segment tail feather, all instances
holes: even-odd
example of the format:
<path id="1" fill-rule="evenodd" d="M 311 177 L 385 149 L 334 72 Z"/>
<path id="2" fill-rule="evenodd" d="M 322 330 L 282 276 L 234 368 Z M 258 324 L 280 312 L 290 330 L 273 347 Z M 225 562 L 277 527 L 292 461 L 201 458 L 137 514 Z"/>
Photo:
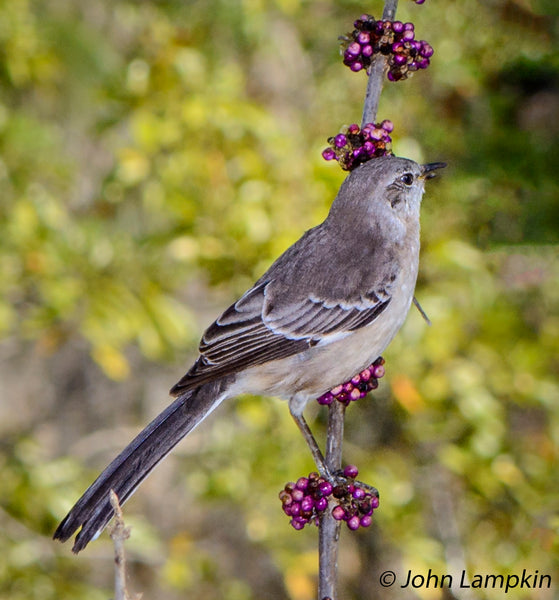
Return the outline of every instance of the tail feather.
<path id="1" fill-rule="evenodd" d="M 157 464 L 171 451 L 173 447 L 209 414 L 225 397 L 225 382 L 221 380 L 207 384 L 183 393 L 166 409 L 161 413 L 118 455 L 85 492 L 58 527 L 53 537 L 63 542 L 67 540 L 81 527 L 72 550 L 77 553 L 102 532 L 114 514 L 109 498 L 110 489 L 114 490 L 122 504 L 129 498 L 138 486 Z"/>

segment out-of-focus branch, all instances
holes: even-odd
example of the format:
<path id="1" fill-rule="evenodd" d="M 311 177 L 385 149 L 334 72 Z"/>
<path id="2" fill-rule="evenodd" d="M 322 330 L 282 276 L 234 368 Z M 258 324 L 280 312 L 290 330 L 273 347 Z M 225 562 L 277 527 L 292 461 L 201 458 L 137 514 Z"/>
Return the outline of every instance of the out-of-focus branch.
<path id="1" fill-rule="evenodd" d="M 130 529 L 125 526 L 122 512 L 117 494 L 112 489 L 110 492 L 110 502 L 115 512 L 114 520 L 109 532 L 110 536 L 113 541 L 115 553 L 115 596 L 114 600 L 132 600 L 126 586 L 126 563 L 124 547 L 124 543 L 130 536 Z M 138 600 L 141 598 L 141 594 L 134 597 Z"/>

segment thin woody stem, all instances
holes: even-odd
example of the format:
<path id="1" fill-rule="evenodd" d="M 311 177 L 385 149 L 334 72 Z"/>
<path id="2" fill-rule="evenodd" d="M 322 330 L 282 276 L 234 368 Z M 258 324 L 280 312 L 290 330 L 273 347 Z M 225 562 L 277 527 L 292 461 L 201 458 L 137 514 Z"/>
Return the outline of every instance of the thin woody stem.
<path id="1" fill-rule="evenodd" d="M 336 599 L 337 575 L 338 545 L 341 523 L 333 518 L 330 505 L 320 518 L 319 537 L 319 600 L 327 598 L 332 600 Z M 345 405 L 335 400 L 329 407 L 325 463 L 330 473 L 336 473 L 341 469 L 342 461 L 342 451 L 344 427 Z"/>
<path id="2" fill-rule="evenodd" d="M 338 549 L 340 530 L 340 522 L 333 519 L 330 505 L 320 518 L 319 535 L 319 577 L 318 600 L 336 600 L 337 594 L 337 571 Z M 334 474 L 340 471 L 342 462 L 342 451 L 344 427 L 345 407 L 342 403 L 334 401 L 329 407 L 325 463 L 329 472 Z M 387 60 L 385 56 L 377 54 L 370 68 L 362 118 L 362 127 L 376 120 Z M 386 0 L 383 13 L 383 20 L 394 20 L 396 12 L 398 0 Z"/>
<path id="3" fill-rule="evenodd" d="M 374 123 L 377 117 L 380 97 L 382 89 L 387 61 L 387 57 L 377 52 L 369 69 L 369 74 L 365 99 L 361 126 L 362 128 L 368 123 Z M 385 20 L 394 20 L 396 12 L 398 0 L 386 0 L 382 18 Z"/>

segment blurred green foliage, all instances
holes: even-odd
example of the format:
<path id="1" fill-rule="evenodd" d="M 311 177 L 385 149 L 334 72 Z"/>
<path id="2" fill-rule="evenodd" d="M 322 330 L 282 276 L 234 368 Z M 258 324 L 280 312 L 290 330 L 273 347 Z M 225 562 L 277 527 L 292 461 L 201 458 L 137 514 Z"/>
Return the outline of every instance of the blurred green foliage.
<path id="1" fill-rule="evenodd" d="M 364 10 L 378 16 L 383 7 L 350 1 L 238 0 L 144 1 L 0 1 L 0 349 L 2 356 L 0 487 L 0 598 L 98 598 L 110 596 L 112 558 L 107 539 L 96 542 L 77 559 L 48 539 L 57 522 L 98 471 L 134 434 L 121 426 L 145 424 L 165 400 L 165 390 L 184 372 L 203 328 L 305 230 L 324 217 L 344 174 L 319 156 L 327 137 L 360 117 L 366 78 L 342 67 L 336 40 Z M 436 48 L 431 67 L 408 81 L 385 87 L 378 118 L 394 120 L 394 152 L 418 160 L 446 160 L 450 166 L 424 197 L 422 266 L 417 295 L 434 324 L 429 328 L 414 311 L 387 354 L 387 376 L 375 396 L 348 411 L 345 458 L 382 492 L 374 530 L 342 536 L 340 567 L 344 598 L 369 598 L 378 592 L 377 574 L 388 567 L 404 578 L 406 572 L 522 573 L 523 567 L 554 575 L 554 590 L 524 590 L 517 598 L 552 598 L 558 588 L 559 304 L 559 59 L 557 18 L 544 14 L 549 3 L 518 0 L 416 4 L 401 0 L 398 13 Z M 216 413 L 144 485 L 130 506 L 131 587 L 150 598 L 313 598 L 317 532 L 291 532 L 275 494 L 287 481 L 310 471 L 313 465 L 283 404 L 244 398 Z M 443 598 L 442 590 L 383 590 L 383 598 Z M 502 598 L 502 591 L 481 590 L 477 598 Z M 325 412 L 311 408 L 319 431 Z"/>

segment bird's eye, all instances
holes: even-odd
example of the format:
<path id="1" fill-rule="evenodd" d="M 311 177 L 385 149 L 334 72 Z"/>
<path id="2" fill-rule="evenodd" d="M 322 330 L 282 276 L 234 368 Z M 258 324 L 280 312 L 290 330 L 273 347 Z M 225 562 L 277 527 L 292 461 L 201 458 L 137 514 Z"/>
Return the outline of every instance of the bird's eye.
<path id="1" fill-rule="evenodd" d="M 414 178 L 412 173 L 406 173 L 401 176 L 400 180 L 407 186 L 411 186 L 413 184 Z"/>

